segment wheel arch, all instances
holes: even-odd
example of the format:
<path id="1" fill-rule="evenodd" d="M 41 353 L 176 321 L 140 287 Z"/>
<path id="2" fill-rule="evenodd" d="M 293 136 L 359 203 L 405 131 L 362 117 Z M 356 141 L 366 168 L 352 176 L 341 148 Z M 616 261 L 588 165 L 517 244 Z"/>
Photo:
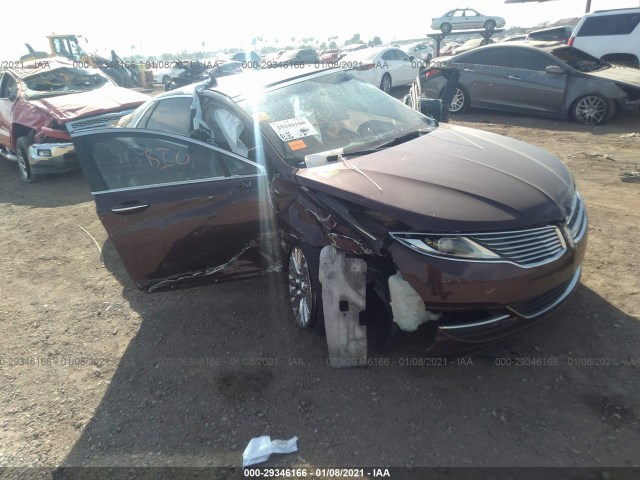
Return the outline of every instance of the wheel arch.
<path id="1" fill-rule="evenodd" d="M 11 129 L 11 147 L 15 152 L 17 140 L 22 137 L 28 137 L 33 141 L 35 137 L 35 130 L 31 127 L 26 126 L 18 123 L 13 123 Z"/>

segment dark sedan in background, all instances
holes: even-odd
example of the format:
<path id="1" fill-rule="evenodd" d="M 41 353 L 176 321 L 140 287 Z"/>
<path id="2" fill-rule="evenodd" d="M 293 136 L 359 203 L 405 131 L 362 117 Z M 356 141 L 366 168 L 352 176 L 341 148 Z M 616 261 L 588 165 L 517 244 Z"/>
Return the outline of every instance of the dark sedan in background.
<path id="1" fill-rule="evenodd" d="M 559 118 L 571 118 L 582 124 L 603 124 L 609 121 L 617 111 L 626 110 L 637 112 L 640 102 L 640 71 L 634 69 L 615 67 L 580 50 L 560 43 L 509 43 L 485 46 L 457 56 L 437 59 L 431 63 L 431 68 L 422 74 L 427 77 L 423 87 L 424 95 L 430 98 L 439 98 L 446 84 L 446 78 L 438 74 L 441 68 L 457 68 L 460 73 L 458 88 L 450 108 L 451 113 L 463 112 L 470 107 L 477 107 Z"/>
<path id="2" fill-rule="evenodd" d="M 288 273 L 291 311 L 298 327 L 323 330 L 323 290 L 332 286 L 319 284 L 320 250 L 328 245 L 366 262 L 369 295 L 378 296 L 386 308 L 390 327 L 412 332 L 424 324 L 432 353 L 477 348 L 528 326 L 565 302 L 579 281 L 587 234 L 586 211 L 570 173 L 557 158 L 536 147 L 502 136 L 467 128 L 438 124 L 371 85 L 340 69 L 268 69 L 220 79 L 217 86 L 193 85 L 157 96 L 113 128 L 79 130 L 72 137 L 95 200 L 98 214 L 135 284 L 147 292 L 197 285 L 207 281 L 249 277 L 285 269 Z"/>

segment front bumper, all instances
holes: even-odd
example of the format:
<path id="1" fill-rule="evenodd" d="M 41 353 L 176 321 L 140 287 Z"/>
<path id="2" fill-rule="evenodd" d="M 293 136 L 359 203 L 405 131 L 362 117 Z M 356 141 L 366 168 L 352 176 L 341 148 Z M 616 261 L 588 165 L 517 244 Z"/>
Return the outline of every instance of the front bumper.
<path id="1" fill-rule="evenodd" d="M 421 298 L 429 311 L 442 313 L 442 317 L 436 321 L 437 327 L 431 353 L 449 353 L 468 350 L 503 339 L 522 329 L 529 327 L 565 303 L 580 282 L 581 264 L 586 250 L 587 238 L 586 232 L 582 238 L 559 258 L 553 262 L 532 268 L 523 268 L 515 264 L 499 263 L 455 261 L 426 256 L 395 242 L 390 249 L 395 265 L 405 279 Z"/>
<path id="2" fill-rule="evenodd" d="M 634 101 L 628 101 L 624 102 L 621 106 L 622 110 L 629 113 L 636 114 L 640 113 L 640 100 L 632 100 Z"/>
<path id="3" fill-rule="evenodd" d="M 78 169 L 79 165 L 72 142 L 68 143 L 46 143 L 34 144 L 29 147 L 29 160 L 32 172 L 36 174 L 41 174 L 62 173 Z"/>

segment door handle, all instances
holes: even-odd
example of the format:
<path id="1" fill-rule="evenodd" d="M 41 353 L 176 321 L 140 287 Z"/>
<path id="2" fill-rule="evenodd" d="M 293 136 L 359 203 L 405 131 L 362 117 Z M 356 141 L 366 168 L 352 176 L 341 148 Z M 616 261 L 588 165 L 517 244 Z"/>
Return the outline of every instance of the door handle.
<path id="1" fill-rule="evenodd" d="M 463 70 L 463 71 L 468 72 L 475 72 L 475 70 L 467 68 L 466 68 L 464 69 Z"/>
<path id="2" fill-rule="evenodd" d="M 508 76 L 509 79 L 516 80 L 523 80 L 519 77 L 515 76 Z"/>
<path id="3" fill-rule="evenodd" d="M 143 210 L 149 207 L 149 205 L 140 202 L 134 201 L 136 202 L 124 202 L 111 208 L 112 213 L 124 214 L 135 213 Z"/>

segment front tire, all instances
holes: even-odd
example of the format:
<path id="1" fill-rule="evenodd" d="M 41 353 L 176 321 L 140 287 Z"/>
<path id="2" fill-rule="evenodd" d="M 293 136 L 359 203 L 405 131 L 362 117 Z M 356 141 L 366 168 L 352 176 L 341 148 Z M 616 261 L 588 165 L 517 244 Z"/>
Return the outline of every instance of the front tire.
<path id="1" fill-rule="evenodd" d="M 469 107 L 470 99 L 468 91 L 462 85 L 458 85 L 449 108 L 449 112 L 453 114 L 464 113 Z"/>
<path id="2" fill-rule="evenodd" d="M 33 173 L 28 154 L 29 147 L 34 143 L 27 137 L 22 137 L 17 140 L 16 145 L 18 164 L 22 181 L 29 183 L 34 183 L 42 180 L 47 176 Z"/>
<path id="3" fill-rule="evenodd" d="M 294 244 L 290 251 L 287 268 L 288 276 L 289 296 L 293 315 L 296 325 L 302 329 L 309 329 L 318 334 L 324 334 L 324 320 L 321 291 L 322 287 L 319 280 L 320 248 L 304 245 Z"/>
<path id="4" fill-rule="evenodd" d="M 575 121 L 581 124 L 588 125 L 601 125 L 607 123 L 613 116 L 615 112 L 615 106 L 612 101 L 605 98 L 599 95 L 594 94 L 590 94 L 579 98 L 573 105 L 572 110 L 572 114 Z"/>
<path id="5" fill-rule="evenodd" d="M 449 23 L 445 23 L 441 25 L 441 31 L 446 34 L 450 33 L 452 30 L 452 25 Z"/>
<path id="6" fill-rule="evenodd" d="M 484 29 L 487 31 L 492 31 L 494 30 L 496 26 L 496 22 L 493 20 L 487 20 L 484 24 Z"/>
<path id="7" fill-rule="evenodd" d="M 392 85 L 392 81 L 391 76 L 387 73 L 385 73 L 382 78 L 381 80 L 380 89 L 384 92 L 388 94 L 390 93 Z"/>

